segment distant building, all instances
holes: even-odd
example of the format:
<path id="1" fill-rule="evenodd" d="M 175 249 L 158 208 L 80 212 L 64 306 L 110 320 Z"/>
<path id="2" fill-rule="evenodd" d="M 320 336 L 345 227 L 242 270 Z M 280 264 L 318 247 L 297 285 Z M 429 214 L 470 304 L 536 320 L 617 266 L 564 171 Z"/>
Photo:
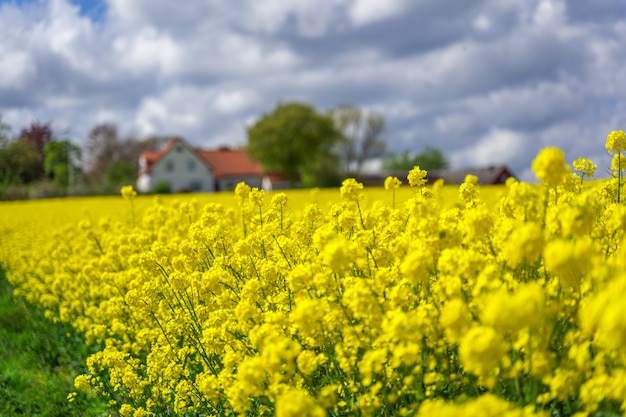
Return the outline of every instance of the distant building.
<path id="1" fill-rule="evenodd" d="M 427 172 L 427 178 L 429 184 L 439 179 L 443 179 L 445 184 L 460 184 L 464 182 L 465 178 L 468 174 L 475 175 L 478 179 L 478 184 L 487 185 L 504 184 L 509 177 L 516 177 L 507 166 L 501 165 L 488 166 L 490 167 L 476 168 L 450 169 L 432 170 Z M 383 186 L 386 176 L 396 176 L 406 184 L 408 171 L 406 172 L 385 172 L 361 175 L 357 179 L 367 186 Z"/>
<path id="2" fill-rule="evenodd" d="M 240 182 L 244 182 L 252 187 L 286 188 L 287 183 L 283 175 L 272 173 L 268 173 L 263 170 L 260 164 L 250 159 L 245 150 L 222 147 L 212 150 L 194 148 L 180 138 L 170 139 L 160 151 L 141 152 L 139 159 L 139 171 L 137 179 L 137 191 L 144 193 L 152 192 L 156 187 L 166 187 L 172 192 L 209 192 L 231 190 Z"/>
<path id="3" fill-rule="evenodd" d="M 480 168 L 450 169 L 436 170 L 429 171 L 427 177 L 430 184 L 440 178 L 447 184 L 460 184 L 464 182 L 466 176 L 471 174 L 478 178 L 478 184 L 489 185 L 504 184 L 509 177 L 515 177 L 508 167 L 503 165 L 496 166 L 491 166 Z"/>

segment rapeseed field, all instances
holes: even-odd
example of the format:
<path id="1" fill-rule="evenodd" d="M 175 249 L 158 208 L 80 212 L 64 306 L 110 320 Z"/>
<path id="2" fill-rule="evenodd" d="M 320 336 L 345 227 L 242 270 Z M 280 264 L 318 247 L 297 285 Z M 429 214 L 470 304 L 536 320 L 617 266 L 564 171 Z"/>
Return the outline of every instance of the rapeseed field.
<path id="1" fill-rule="evenodd" d="M 480 187 L 470 175 L 461 186 L 425 185 L 426 172 L 416 167 L 404 178 L 388 178 L 383 189 L 370 189 L 348 178 L 339 190 L 306 190 L 266 193 L 242 183 L 230 194 L 154 198 L 136 195 L 131 186 L 122 188 L 121 197 L 0 204 L 0 253 L 17 296 L 44 308 L 50 318 L 75 326 L 98 351 L 87 359 L 88 372 L 75 378 L 76 389 L 106 398 L 112 413 L 124 416 L 264 416 L 544 416 L 623 415 L 626 405 L 626 213 L 623 172 L 626 167 L 626 133 L 617 130 L 607 136 L 606 147 L 613 159 L 611 179 L 591 183 L 597 166 L 583 157 L 567 165 L 562 150 L 546 147 L 531 165 L 541 185 L 510 180 L 503 187 Z"/>

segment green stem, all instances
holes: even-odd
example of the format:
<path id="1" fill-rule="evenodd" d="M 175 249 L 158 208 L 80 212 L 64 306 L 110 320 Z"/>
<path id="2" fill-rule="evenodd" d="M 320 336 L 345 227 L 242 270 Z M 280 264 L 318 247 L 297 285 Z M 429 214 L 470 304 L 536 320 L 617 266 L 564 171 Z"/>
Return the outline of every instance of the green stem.
<path id="1" fill-rule="evenodd" d="M 361 224 L 364 230 L 366 229 L 363 218 L 362 213 L 359 202 L 357 200 L 356 203 L 360 219 Z"/>

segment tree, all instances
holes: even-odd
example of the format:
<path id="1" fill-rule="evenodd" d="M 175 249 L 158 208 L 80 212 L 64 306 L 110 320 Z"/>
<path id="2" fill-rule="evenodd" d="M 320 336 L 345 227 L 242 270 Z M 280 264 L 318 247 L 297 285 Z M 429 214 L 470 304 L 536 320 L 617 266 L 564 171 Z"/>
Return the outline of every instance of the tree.
<path id="1" fill-rule="evenodd" d="M 163 138 L 157 137 L 151 137 L 143 140 L 132 138 L 120 139 L 116 125 L 106 123 L 94 127 L 89 134 L 86 146 L 87 162 L 88 167 L 87 176 L 92 183 L 105 185 L 112 188 L 135 180 L 138 168 L 138 159 L 141 152 L 147 150 L 155 150 Z"/>
<path id="2" fill-rule="evenodd" d="M 8 152 L 8 148 L 10 143 L 8 134 L 10 130 L 10 126 L 4 123 L 2 119 L 2 115 L 0 112 L 0 188 L 4 185 L 9 184 L 8 170 L 7 168 L 10 161 L 10 156 Z"/>
<path id="3" fill-rule="evenodd" d="M 343 165 L 342 171 L 344 176 L 357 176 L 361 172 L 364 162 L 369 159 L 379 157 L 383 155 L 385 150 L 386 144 L 385 140 L 381 137 L 385 128 L 385 120 L 382 114 L 373 111 L 365 112 L 358 108 L 351 105 L 344 105 L 330 111 L 330 114 L 334 122 L 336 128 L 342 133 L 342 138 L 337 145 L 339 157 Z"/>
<path id="4" fill-rule="evenodd" d="M 49 177 L 58 185 L 63 188 L 67 187 L 70 183 L 72 177 L 78 170 L 77 162 L 80 158 L 80 148 L 67 140 L 58 141 L 54 140 L 44 146 L 45 159 L 44 160 L 44 168 L 45 174 Z"/>
<path id="5" fill-rule="evenodd" d="M 9 142 L 7 134 L 8 127 L 3 124 L 0 116 L 0 183 L 7 184 L 26 184 L 43 179 L 45 176 L 51 179 L 59 186 L 66 187 L 72 174 L 78 169 L 77 162 L 80 156 L 80 149 L 67 140 L 56 140 L 50 122 L 44 123 L 37 121 L 32 122 L 29 127 L 22 129 L 15 140 Z"/>
<path id="6" fill-rule="evenodd" d="M 33 121 L 28 128 L 22 129 L 18 137 L 20 139 L 31 143 L 38 155 L 39 161 L 39 165 L 37 168 L 36 179 L 39 179 L 44 173 L 44 161 L 45 157 L 44 148 L 46 144 L 54 140 L 53 129 L 52 131 L 51 122 L 45 123 L 38 121 Z"/>
<path id="7" fill-rule="evenodd" d="M 106 177 L 107 168 L 120 157 L 122 145 L 118 136 L 117 126 L 105 123 L 94 127 L 89 133 L 86 145 L 87 167 L 87 176 L 94 182 L 99 182 Z"/>
<path id="8" fill-rule="evenodd" d="M 256 123 L 247 129 L 248 140 L 247 145 L 247 150 L 250 156 L 261 164 L 266 171 L 282 172 L 291 182 L 304 179 L 310 179 L 311 183 L 306 185 L 319 185 L 319 179 L 318 174 L 323 161 L 335 158 L 332 150 L 341 137 L 329 116 L 320 114 L 310 105 L 296 102 L 279 104 L 271 113 L 263 115 Z"/>
<path id="9" fill-rule="evenodd" d="M 32 142 L 22 139 L 11 141 L 4 141 L 0 146 L 0 183 L 4 185 L 26 183 L 32 182 L 40 178 L 39 171 L 41 164 L 39 160 L 39 155 Z"/>
<path id="10" fill-rule="evenodd" d="M 0 112 L 0 146 L 1 146 L 8 141 L 9 137 L 10 127 L 9 125 L 4 123 L 2 114 Z"/>
<path id="11" fill-rule="evenodd" d="M 413 156 L 412 157 L 408 151 L 398 155 L 390 155 L 383 159 L 382 164 L 383 170 L 390 171 L 407 171 L 411 169 L 415 166 L 419 166 L 420 168 L 428 171 L 448 168 L 449 164 L 444 154 L 438 149 L 431 147 L 426 147 L 423 152 Z"/>
<path id="12" fill-rule="evenodd" d="M 111 164 L 108 168 L 106 174 L 107 184 L 112 187 L 117 187 L 131 183 L 133 183 L 137 175 L 137 164 L 123 159 L 119 159 Z"/>

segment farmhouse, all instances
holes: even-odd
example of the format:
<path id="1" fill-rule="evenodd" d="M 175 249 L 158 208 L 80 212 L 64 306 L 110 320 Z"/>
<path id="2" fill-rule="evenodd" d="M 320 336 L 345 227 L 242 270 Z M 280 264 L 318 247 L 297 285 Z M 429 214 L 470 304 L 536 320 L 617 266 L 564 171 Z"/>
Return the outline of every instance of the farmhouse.
<path id="1" fill-rule="evenodd" d="M 267 190 L 274 186 L 284 186 L 286 183 L 281 175 L 266 173 L 258 163 L 250 159 L 245 150 L 226 147 L 210 150 L 191 147 L 188 143 L 179 138 L 173 138 L 160 151 L 154 151 L 142 152 L 139 157 L 139 173 L 137 179 L 137 188 L 139 192 L 145 193 L 152 192 L 155 188 L 168 189 L 172 192 L 210 192 L 232 190 L 238 183 L 243 181 L 250 186 L 262 188 Z"/>

